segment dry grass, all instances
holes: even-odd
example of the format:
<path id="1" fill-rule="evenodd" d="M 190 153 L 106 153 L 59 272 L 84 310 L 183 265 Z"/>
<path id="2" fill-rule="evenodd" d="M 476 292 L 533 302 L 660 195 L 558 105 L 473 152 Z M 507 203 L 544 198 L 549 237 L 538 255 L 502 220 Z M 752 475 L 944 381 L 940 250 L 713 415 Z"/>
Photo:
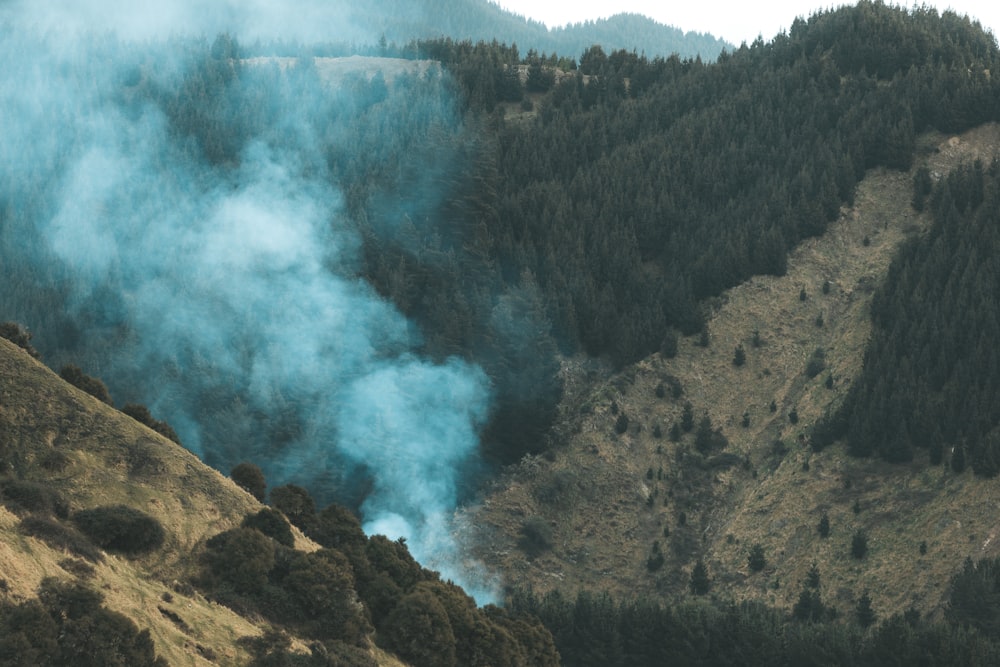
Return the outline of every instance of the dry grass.
<path id="1" fill-rule="evenodd" d="M 247 513 L 259 511 L 260 504 L 230 480 L 201 463 L 194 455 L 71 385 L 6 340 L 0 341 L 0 474 L 40 482 L 59 491 L 73 511 L 102 505 L 125 504 L 158 518 L 168 535 L 163 547 L 144 557 L 127 559 L 109 553 L 85 580 L 104 595 L 106 606 L 133 619 L 140 628 L 149 628 L 159 654 L 175 666 L 242 665 L 251 657 L 235 640 L 263 632 L 259 619 L 247 619 L 198 595 L 178 592 L 174 584 L 186 580 L 196 566 L 190 555 L 208 537 L 238 525 Z M 17 531 L 19 518 L 0 505 L 0 575 L 6 582 L 6 599 L 18 601 L 33 598 L 41 580 L 49 575 L 67 579 L 74 576 L 59 563 L 71 555 Z M 296 546 L 310 550 L 319 548 L 296 531 Z M 401 664 L 383 655 L 379 664 Z M 305 652 L 302 641 L 292 644 Z"/>
<path id="2" fill-rule="evenodd" d="M 737 599 L 760 599 L 788 609 L 796 600 L 809 565 L 815 561 L 821 570 L 824 600 L 846 611 L 867 588 L 880 615 L 915 606 L 927 612 L 939 612 L 949 577 L 966 556 L 994 555 L 999 526 L 992 517 L 1000 498 L 992 483 L 920 464 L 901 467 L 849 459 L 839 445 L 815 455 L 804 440 L 815 420 L 840 400 L 858 373 L 869 332 L 868 305 L 899 244 L 929 223 L 910 208 L 912 175 L 876 169 L 859 185 L 855 202 L 822 237 L 805 241 L 791 254 L 786 277 L 754 277 L 714 302 L 708 349 L 697 346 L 695 338 L 681 340 L 679 356 L 669 361 L 655 355 L 613 376 L 601 375 L 593 365 L 577 361 L 566 364 L 572 382 L 561 427 L 567 438 L 554 460 L 527 460 L 465 517 L 469 525 L 479 525 L 479 556 L 513 582 L 532 585 L 537 590 L 607 590 L 618 595 L 683 595 L 694 558 L 705 556 L 720 595 Z M 686 399 L 694 405 L 696 418 L 707 412 L 745 465 L 712 468 L 692 453 L 690 434 L 677 446 L 665 437 Z M 934 173 L 944 173 L 961 162 L 1000 153 L 1000 128 L 992 124 L 959 137 L 925 136 L 925 161 Z M 555 537 L 553 549 L 529 560 L 517 546 L 518 531 L 528 517 L 548 519 Z M 850 539 L 856 527 L 869 531 L 871 551 L 862 563 L 850 558 Z M 755 542 L 764 546 L 769 565 L 761 573 L 750 573 L 745 556 Z M 681 400 L 655 397 L 656 385 L 675 377 L 685 390 Z M 824 349 L 827 369 L 810 380 L 803 371 L 814 349 Z M 645 565 L 655 539 L 668 557 L 662 569 L 651 574 Z M 612 402 L 631 418 L 628 433 L 615 434 Z M 825 510 L 834 529 L 829 540 L 819 538 L 815 527 Z M 746 350 L 746 364 L 736 368 L 731 361 L 737 344 Z M 784 456 L 774 455 L 773 444 L 779 438 L 788 446 Z M 662 440 L 651 436 L 656 424 L 664 431 Z M 920 557 L 919 542 L 927 541 L 928 555 Z M 753 331 L 759 331 L 761 346 L 753 346 Z M 794 408 L 800 420 L 793 425 L 788 416 Z M 750 416 L 750 427 L 742 427 L 744 412 Z M 834 388 L 824 385 L 832 372 Z"/>

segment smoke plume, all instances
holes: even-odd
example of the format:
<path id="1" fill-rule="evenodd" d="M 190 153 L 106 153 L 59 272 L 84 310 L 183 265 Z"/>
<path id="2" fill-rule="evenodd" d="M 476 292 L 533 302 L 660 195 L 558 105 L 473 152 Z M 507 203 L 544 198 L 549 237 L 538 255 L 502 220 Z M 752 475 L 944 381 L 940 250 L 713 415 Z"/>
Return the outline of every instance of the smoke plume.
<path id="1" fill-rule="evenodd" d="M 429 125 L 452 137 L 462 132 L 440 69 L 407 78 L 405 93 L 386 91 L 382 78 L 365 75 L 340 83 L 319 77 L 313 64 L 241 63 L 223 30 L 251 39 L 358 39 L 335 20 L 338 3 L 298 2 L 293 17 L 282 3 L 66 2 L 0 4 L 0 103 L 4 140 L 0 145 L 0 268 L 6 287 L 0 319 L 19 319 L 31 328 L 51 361 L 75 362 L 108 383 L 117 402 L 140 401 L 175 428 L 187 447 L 224 471 L 242 459 L 263 466 L 270 484 L 301 483 L 322 501 L 347 495 L 360 500 L 366 531 L 406 538 L 417 560 L 456 580 L 484 602 L 491 596 L 489 579 L 475 564 L 464 563 L 448 521 L 456 506 L 458 476 L 475 458 L 478 431 L 488 417 L 490 386 L 480 368 L 455 358 L 436 363 L 415 354 L 421 333 L 357 275 L 362 240 L 348 213 L 348 165 L 393 155 L 400 136 L 426 135 Z M 431 169 L 455 157 L 446 147 L 409 156 Z M 386 210 L 406 195 L 387 194 Z M 448 193 L 420 192 L 420 201 Z"/>

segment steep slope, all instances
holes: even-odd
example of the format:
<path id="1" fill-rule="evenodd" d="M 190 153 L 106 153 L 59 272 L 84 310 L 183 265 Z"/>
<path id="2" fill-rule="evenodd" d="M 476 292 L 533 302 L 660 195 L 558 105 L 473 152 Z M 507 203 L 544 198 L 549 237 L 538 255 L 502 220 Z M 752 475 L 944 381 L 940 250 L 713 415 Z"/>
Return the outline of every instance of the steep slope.
<path id="1" fill-rule="evenodd" d="M 928 613 L 940 612 L 949 578 L 966 558 L 996 555 L 996 484 L 919 462 L 899 467 L 848 458 L 840 444 L 815 454 L 807 443 L 814 422 L 839 401 L 859 372 L 870 326 L 867 309 L 897 246 L 929 222 L 910 208 L 912 174 L 878 169 L 868 173 L 856 192 L 855 202 L 823 236 L 803 242 L 790 257 L 785 277 L 755 277 L 713 301 L 706 348 L 693 338 L 681 340 L 676 359 L 657 354 L 599 382 L 601 369 L 579 363 L 567 365 L 568 387 L 583 386 L 582 392 L 569 391 L 563 405 L 565 442 L 550 459 L 528 459 L 468 514 L 469 523 L 483 526 L 481 556 L 514 582 L 541 590 L 608 590 L 621 597 L 650 594 L 678 597 L 686 593 L 690 570 L 697 558 L 705 559 L 719 596 L 736 599 L 759 599 L 790 610 L 814 561 L 822 574 L 824 602 L 845 611 L 867 589 L 879 615 L 915 607 Z M 995 155 L 1000 147 L 1000 127 L 991 124 L 957 137 L 924 136 L 918 162 L 940 175 L 963 161 Z M 684 402 L 691 402 L 695 428 L 676 443 L 667 436 L 673 423 L 681 421 Z M 870 553 L 859 561 L 851 557 L 852 536 L 859 529 L 867 532 Z M 755 544 L 761 545 L 767 563 L 759 573 L 748 569 L 748 555 Z M 809 377 L 805 371 L 816 350 L 821 348 L 823 369 Z M 831 525 L 830 537 L 821 538 L 816 528 L 825 512 Z M 698 443 L 699 424 L 707 414 L 711 426 Z M 733 364 L 737 345 L 744 350 L 744 365 Z M 729 443 L 721 449 L 714 429 Z"/>
<path id="2" fill-rule="evenodd" d="M 78 580 L 103 594 L 105 606 L 132 619 L 140 629 L 149 628 L 157 653 L 173 665 L 239 665 L 249 663 L 251 657 L 237 639 L 261 634 L 266 625 L 260 618 L 249 619 L 204 598 L 186 583 L 199 566 L 193 555 L 209 536 L 239 526 L 244 517 L 262 506 L 230 480 L 201 463 L 193 454 L 71 385 L 10 342 L 0 338 L 0 452 L 4 486 L 15 480 L 46 488 L 66 503 L 61 515 L 96 506 L 123 504 L 140 510 L 157 519 L 167 532 L 163 546 L 148 555 L 128 558 L 108 552 L 97 562 L 87 562 L 70 552 L 26 534 L 19 526 L 22 517 L 0 505 L 0 568 L 4 601 L 18 602 L 34 598 L 42 579 Z M 313 551 L 317 546 L 297 533 L 296 547 Z M 374 649 L 380 664 L 400 664 L 394 658 Z"/>

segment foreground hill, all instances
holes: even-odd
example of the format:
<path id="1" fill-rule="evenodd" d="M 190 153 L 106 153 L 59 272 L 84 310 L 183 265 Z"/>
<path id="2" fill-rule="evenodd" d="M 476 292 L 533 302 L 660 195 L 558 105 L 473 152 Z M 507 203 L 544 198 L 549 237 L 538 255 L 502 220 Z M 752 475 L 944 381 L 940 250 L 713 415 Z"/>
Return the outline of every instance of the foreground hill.
<path id="1" fill-rule="evenodd" d="M 250 656 L 234 642 L 240 637 L 261 634 L 261 626 L 190 591 L 187 595 L 175 590 L 174 583 L 188 580 L 194 564 L 187 555 L 210 535 L 238 526 L 243 517 L 260 506 L 250 495 L 182 448 L 93 397 L 74 388 L 7 340 L 0 339 L 0 450 L 2 454 L 5 507 L 0 507 L 0 560 L 6 602 L 32 599 L 44 578 L 81 579 L 104 594 L 105 605 L 149 629 L 158 653 L 173 665 L 211 664 L 205 657 L 214 654 L 221 664 L 243 664 Z M 60 499 L 67 513 L 98 506 L 123 504 L 140 509 L 160 522 L 166 535 L 162 549 L 134 560 L 110 553 L 95 562 L 19 530 L 21 518 L 44 512 L 44 506 L 12 507 L 12 498 L 20 497 L 13 482 L 32 485 Z"/>
<path id="2" fill-rule="evenodd" d="M 509 615 L 496 607 L 481 609 L 457 587 L 416 564 L 402 542 L 366 538 L 350 512 L 333 506 L 317 513 L 307 493 L 297 486 L 272 489 L 271 501 L 320 543 L 312 541 L 241 488 L 174 443 L 84 391 L 71 386 L 10 341 L 0 338 L 0 605 L 0 664 L 151 665 L 153 650 L 168 665 L 308 664 L 313 665 L 400 665 L 387 647 L 414 665 L 558 665 L 550 635 L 533 619 Z"/>

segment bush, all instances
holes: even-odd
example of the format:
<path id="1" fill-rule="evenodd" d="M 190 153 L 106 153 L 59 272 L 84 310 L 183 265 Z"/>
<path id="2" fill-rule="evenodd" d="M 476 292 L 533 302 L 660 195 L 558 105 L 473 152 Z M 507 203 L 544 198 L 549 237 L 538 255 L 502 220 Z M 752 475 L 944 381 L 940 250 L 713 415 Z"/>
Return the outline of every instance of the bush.
<path id="1" fill-rule="evenodd" d="M 28 354 L 34 358 L 39 358 L 39 354 L 30 343 L 32 335 L 27 329 L 22 328 L 19 324 L 12 322 L 4 322 L 0 324 L 0 337 L 4 338 L 25 350 Z"/>
<path id="2" fill-rule="evenodd" d="M 258 531 L 246 528 L 237 528 L 219 534 L 209 539 L 206 545 L 206 560 L 211 573 L 233 588 L 236 592 L 251 595 L 260 593 L 268 584 L 268 576 L 275 564 L 275 543 Z"/>
<path id="3" fill-rule="evenodd" d="M 682 430 L 686 433 L 692 431 L 694 427 L 694 419 L 693 406 L 688 400 L 683 407 L 682 416 L 680 425 Z"/>
<path id="4" fill-rule="evenodd" d="M 830 533 L 830 523 L 828 515 L 825 512 L 819 521 L 817 529 L 819 534 L 822 538 L 827 538 Z"/>
<path id="5" fill-rule="evenodd" d="M 159 548 L 165 539 L 165 531 L 157 519 L 138 510 L 124 505 L 103 506 L 77 512 L 73 516 L 73 521 L 79 529 L 100 547 L 130 555 L 143 553 Z"/>
<path id="6" fill-rule="evenodd" d="M 690 580 L 690 590 L 693 595 L 704 595 L 708 593 L 711 586 L 711 582 L 709 578 L 708 570 L 703 560 L 698 560 L 693 569 Z"/>
<path id="7" fill-rule="evenodd" d="M 66 526 L 52 519 L 40 516 L 28 516 L 20 521 L 18 528 L 21 533 L 41 540 L 50 546 L 57 549 L 63 549 L 92 562 L 99 562 L 103 560 L 103 554 L 87 537 L 71 527 Z"/>
<path id="8" fill-rule="evenodd" d="M 260 502 L 264 502 L 266 495 L 266 482 L 265 477 L 262 471 L 257 465 L 247 462 L 242 462 L 235 466 L 230 473 L 230 478 L 239 486 L 249 493 Z"/>
<path id="9" fill-rule="evenodd" d="M 668 359 L 676 358 L 678 351 L 678 335 L 676 331 L 672 329 L 668 329 L 661 343 L 661 352 L 662 356 Z"/>
<path id="10" fill-rule="evenodd" d="M 58 491 L 42 483 L 15 479 L 0 480 L 0 500 L 11 511 L 15 513 L 37 513 L 53 515 L 65 519 L 69 513 L 68 505 Z"/>
<path id="11" fill-rule="evenodd" d="M 271 489 L 270 497 L 272 506 L 282 512 L 292 524 L 307 532 L 315 521 L 316 516 L 315 503 L 307 490 L 297 485 L 289 484 Z"/>
<path id="12" fill-rule="evenodd" d="M 265 508 L 255 514 L 248 515 L 242 523 L 242 527 L 254 529 L 273 539 L 280 544 L 290 547 L 294 547 L 294 538 L 290 525 L 282 513 L 270 508 Z"/>
<path id="13" fill-rule="evenodd" d="M 77 366 L 73 365 L 64 365 L 60 371 L 60 375 L 65 381 L 86 392 L 101 401 L 109 405 L 113 404 L 110 394 L 105 384 L 100 380 L 87 375 Z"/>
<path id="14" fill-rule="evenodd" d="M 358 518 L 347 508 L 336 504 L 331 504 L 318 513 L 315 528 L 309 533 L 309 537 L 316 541 L 324 547 L 337 549 L 349 556 L 363 552 L 367 541 Z"/>
<path id="15" fill-rule="evenodd" d="M 951 459 L 951 468 L 956 473 L 962 473 L 966 467 L 966 455 L 964 446 L 960 445 L 954 448 L 954 452 Z"/>
<path id="16" fill-rule="evenodd" d="M 859 599 L 855 611 L 855 616 L 858 623 L 862 628 L 867 628 L 874 624 L 876 616 L 872 607 L 872 600 L 866 590 Z"/>
<path id="17" fill-rule="evenodd" d="M 436 596 L 430 591 L 418 588 L 402 598 L 390 615 L 385 626 L 384 639 L 388 646 L 409 664 L 415 667 L 453 667 L 457 664 L 456 651 L 456 639 L 446 611 Z"/>
<path id="18" fill-rule="evenodd" d="M 618 434 L 623 434 L 627 432 L 629 425 L 629 420 L 627 416 L 623 413 L 621 413 L 616 420 L 615 425 L 615 432 Z"/>
<path id="19" fill-rule="evenodd" d="M 121 408 L 121 412 L 129 416 L 163 436 L 176 443 L 181 444 L 179 437 L 172 427 L 165 421 L 156 420 L 151 414 L 147 407 L 141 404 L 135 403 L 128 403 Z"/>
<path id="20" fill-rule="evenodd" d="M 767 563 L 763 547 L 759 543 L 755 543 L 751 548 L 748 558 L 748 567 L 753 572 L 759 572 L 765 568 Z"/>
<path id="21" fill-rule="evenodd" d="M 531 556 L 536 556 L 550 549 L 553 545 L 553 536 L 551 527 L 545 519 L 541 517 L 535 516 L 527 519 L 523 524 L 521 530 L 521 538 L 518 543 L 521 549 Z"/>
<path id="22" fill-rule="evenodd" d="M 739 367 L 743 366 L 746 361 L 746 354 L 744 349 L 742 345 L 736 345 L 734 352 L 734 356 L 732 362 L 734 366 Z"/>
<path id="23" fill-rule="evenodd" d="M 864 558 L 868 551 L 868 537 L 864 530 L 858 529 L 852 537 L 851 553 L 854 558 L 860 560 Z"/>
<path id="24" fill-rule="evenodd" d="M 814 378 L 825 369 L 825 351 L 819 347 L 814 350 L 807 363 L 806 372 L 807 377 L 811 379 Z"/>

